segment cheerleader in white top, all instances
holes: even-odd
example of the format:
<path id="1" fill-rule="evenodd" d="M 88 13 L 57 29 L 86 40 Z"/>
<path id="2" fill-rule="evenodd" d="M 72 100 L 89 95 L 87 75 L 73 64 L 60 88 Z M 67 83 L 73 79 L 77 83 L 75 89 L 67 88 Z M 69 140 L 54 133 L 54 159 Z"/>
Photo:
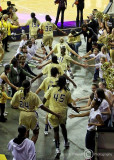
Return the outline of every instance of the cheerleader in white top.
<path id="1" fill-rule="evenodd" d="M 89 148 L 89 151 L 91 151 L 90 159 L 93 160 L 94 160 L 95 157 L 93 155 L 95 154 L 93 154 L 95 150 L 95 131 L 97 126 L 101 126 L 104 125 L 104 122 L 103 122 L 101 113 L 99 109 L 99 105 L 100 106 L 102 101 L 100 100 L 102 99 L 94 99 L 92 102 L 92 109 L 89 111 L 85 113 L 75 115 L 73 114 L 69 115 L 70 118 L 78 117 L 82 117 L 89 116 L 88 124 L 87 129 L 87 131 L 85 139 L 85 145 L 88 150 Z"/>

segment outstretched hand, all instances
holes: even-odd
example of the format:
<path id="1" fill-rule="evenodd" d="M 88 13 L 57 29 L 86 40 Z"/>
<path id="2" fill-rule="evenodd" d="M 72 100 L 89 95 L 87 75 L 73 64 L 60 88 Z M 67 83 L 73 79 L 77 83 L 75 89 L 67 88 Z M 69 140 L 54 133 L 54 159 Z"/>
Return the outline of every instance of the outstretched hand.
<path id="1" fill-rule="evenodd" d="M 78 59 L 81 60 L 83 58 L 80 56 L 78 56 Z"/>
<path id="2" fill-rule="evenodd" d="M 42 65 L 36 67 L 39 69 L 42 69 Z"/>
<path id="3" fill-rule="evenodd" d="M 77 87 L 77 86 L 73 81 L 73 85 L 76 89 Z"/>
<path id="4" fill-rule="evenodd" d="M 66 32 L 62 32 L 63 34 L 67 36 L 67 33 Z"/>
<path id="5" fill-rule="evenodd" d="M 76 115 L 72 114 L 71 113 L 68 117 L 71 119 L 76 117 Z"/>
<path id="6" fill-rule="evenodd" d="M 83 64 L 83 67 L 86 68 L 88 67 L 88 64 Z"/>

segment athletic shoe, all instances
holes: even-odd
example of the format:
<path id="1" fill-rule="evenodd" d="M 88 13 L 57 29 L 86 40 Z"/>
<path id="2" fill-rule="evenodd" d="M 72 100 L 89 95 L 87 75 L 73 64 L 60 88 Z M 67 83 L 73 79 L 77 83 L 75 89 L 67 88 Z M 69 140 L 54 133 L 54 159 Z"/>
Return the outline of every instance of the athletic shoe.
<path id="1" fill-rule="evenodd" d="M 4 113 L 4 116 L 7 116 L 7 113 Z"/>
<path id="2" fill-rule="evenodd" d="M 48 135 L 48 131 L 44 131 L 44 135 Z"/>
<path id="3" fill-rule="evenodd" d="M 6 122 L 7 118 L 1 118 L 0 116 L 0 122 Z"/>
<path id="4" fill-rule="evenodd" d="M 7 110 L 6 112 L 5 110 L 5 114 L 8 114 Z"/>
<path id="5" fill-rule="evenodd" d="M 64 145 L 65 148 L 69 148 L 70 144 L 70 142 L 65 142 Z"/>
<path id="6" fill-rule="evenodd" d="M 59 148 L 56 148 L 56 154 L 55 159 L 60 159 L 60 155 L 61 153 Z"/>

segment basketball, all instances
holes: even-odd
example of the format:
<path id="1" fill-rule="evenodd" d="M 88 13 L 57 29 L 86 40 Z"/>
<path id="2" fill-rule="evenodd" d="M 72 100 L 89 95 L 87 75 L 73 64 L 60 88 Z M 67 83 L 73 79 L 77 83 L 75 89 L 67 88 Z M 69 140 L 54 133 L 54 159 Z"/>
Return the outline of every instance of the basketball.
<path id="1" fill-rule="evenodd" d="M 58 4 L 59 4 L 60 0 L 55 0 L 55 3 Z"/>
<path id="2" fill-rule="evenodd" d="M 78 0 L 76 0 L 75 5 L 78 5 L 79 4 Z"/>
<path id="3" fill-rule="evenodd" d="M 39 33 L 42 34 L 43 34 L 43 30 L 39 30 Z"/>

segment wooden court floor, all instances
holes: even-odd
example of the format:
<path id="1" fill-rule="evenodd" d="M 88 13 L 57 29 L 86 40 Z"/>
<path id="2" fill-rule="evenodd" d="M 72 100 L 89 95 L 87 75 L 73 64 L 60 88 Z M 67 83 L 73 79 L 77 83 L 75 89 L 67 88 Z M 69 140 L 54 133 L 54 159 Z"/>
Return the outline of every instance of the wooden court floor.
<path id="1" fill-rule="evenodd" d="M 35 12 L 38 19 L 42 22 L 44 21 L 44 18 L 46 14 L 49 14 L 52 18 L 53 21 L 55 21 L 56 14 L 57 10 L 57 5 L 54 4 L 54 0 L 11 0 L 11 2 L 15 4 L 18 10 L 17 15 L 18 15 L 20 20 L 20 24 L 24 24 L 26 20 L 27 21 L 30 17 L 30 13 L 33 12 Z M 101 11 L 103 11 L 106 7 L 109 1 L 110 0 L 85 0 L 84 18 L 88 18 L 86 17 L 91 13 L 94 8 L 96 8 Z M 72 2 L 73 4 L 74 0 L 67 0 L 68 3 L 67 8 L 65 12 L 65 21 L 74 21 L 76 18 L 76 7 L 72 8 Z M 1 5 L 3 9 L 5 9 L 7 5 L 6 6 L 7 0 L 0 0 L 1 1 Z"/>

